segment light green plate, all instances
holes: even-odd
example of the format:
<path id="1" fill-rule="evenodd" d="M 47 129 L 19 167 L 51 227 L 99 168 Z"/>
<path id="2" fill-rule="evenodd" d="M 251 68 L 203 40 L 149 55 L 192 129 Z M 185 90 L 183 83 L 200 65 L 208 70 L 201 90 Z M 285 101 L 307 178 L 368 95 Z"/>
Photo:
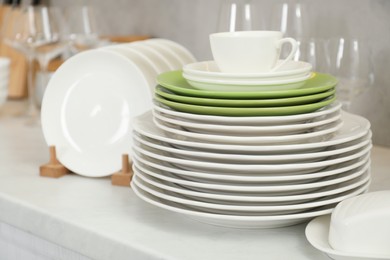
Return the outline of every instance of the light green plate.
<path id="1" fill-rule="evenodd" d="M 186 96 L 178 95 L 166 89 L 161 86 L 157 86 L 155 90 L 156 94 L 168 100 L 188 104 L 208 106 L 223 107 L 264 107 L 287 106 L 308 104 L 322 100 L 330 96 L 335 94 L 335 89 L 333 88 L 327 91 L 316 94 L 303 96 L 286 98 L 266 99 L 219 99 L 205 98 Z"/>
<path id="2" fill-rule="evenodd" d="M 258 107 L 254 108 L 250 107 L 243 108 L 233 107 L 222 107 L 202 106 L 187 104 L 180 103 L 168 100 L 160 96 L 156 95 L 155 97 L 156 101 L 161 103 L 167 106 L 179 111 L 184 112 L 195 114 L 214 115 L 223 116 L 279 116 L 299 114 L 308 113 L 315 111 L 321 108 L 330 104 L 336 100 L 335 96 L 332 96 L 327 99 L 320 102 L 309 104 L 295 106 L 273 107 Z"/>
<path id="3" fill-rule="evenodd" d="M 338 82 L 336 78 L 328 74 L 316 73 L 316 75 L 306 81 L 304 85 L 297 89 L 268 91 L 246 92 L 229 92 L 209 91 L 197 89 L 191 86 L 182 76 L 182 70 L 177 71 L 172 71 L 159 74 L 156 81 L 162 86 L 177 94 L 187 96 L 211 98 L 220 98 L 243 99 L 270 98 L 275 98 L 294 97 L 319 93 L 323 92 L 335 87 Z"/>

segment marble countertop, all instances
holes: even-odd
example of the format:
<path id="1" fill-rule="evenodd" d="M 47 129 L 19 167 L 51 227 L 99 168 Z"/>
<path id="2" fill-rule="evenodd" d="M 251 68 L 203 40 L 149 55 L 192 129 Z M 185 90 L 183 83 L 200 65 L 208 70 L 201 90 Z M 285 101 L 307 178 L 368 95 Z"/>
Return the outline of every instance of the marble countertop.
<path id="1" fill-rule="evenodd" d="M 102 260 L 113 259 L 117 260 L 140 259 L 246 259 L 329 259 L 307 242 L 304 233 L 305 224 L 285 228 L 256 230 L 242 230 L 217 227 L 197 222 L 180 215 L 146 204 L 135 196 L 130 187 L 120 187 L 112 186 L 109 178 L 92 179 L 71 174 L 58 179 L 39 177 L 39 165 L 48 162 L 48 151 L 39 126 L 27 127 L 22 119 L 1 118 L 0 126 L 0 221 L 93 259 Z M 371 190 L 390 189 L 390 150 L 382 147 L 374 147 L 372 153 L 372 180 Z"/>

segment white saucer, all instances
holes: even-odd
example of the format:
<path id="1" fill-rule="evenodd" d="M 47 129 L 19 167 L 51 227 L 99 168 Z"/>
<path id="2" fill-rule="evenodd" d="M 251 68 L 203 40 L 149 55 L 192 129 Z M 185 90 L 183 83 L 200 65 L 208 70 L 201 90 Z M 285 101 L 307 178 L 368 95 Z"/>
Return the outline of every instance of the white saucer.
<path id="1" fill-rule="evenodd" d="M 202 61 L 204 62 L 199 62 L 188 64 L 183 67 L 183 72 L 189 75 L 218 79 L 242 80 L 265 79 L 288 79 L 300 75 L 304 75 L 311 71 L 312 65 L 306 62 L 300 61 L 289 61 L 276 71 L 267 73 L 248 73 L 242 74 L 224 73 L 220 71 L 215 61 Z M 283 60 L 279 60 L 278 63 L 283 62 Z"/>
<path id="2" fill-rule="evenodd" d="M 307 225 L 305 233 L 306 237 L 310 244 L 319 250 L 325 253 L 333 259 L 338 260 L 358 260 L 381 259 L 388 259 L 388 257 L 374 256 L 368 255 L 354 254 L 343 252 L 338 251 L 332 248 L 328 241 L 329 230 L 330 226 L 330 215 L 326 215 L 314 219 Z"/>
<path id="3" fill-rule="evenodd" d="M 99 49 L 79 53 L 69 59 L 55 72 L 48 85 L 43 99 L 41 113 L 43 134 L 48 145 L 54 145 L 56 148 L 58 160 L 69 169 L 78 174 L 91 177 L 100 177 L 110 175 L 121 168 L 121 154 L 130 153 L 132 144 L 131 133 L 131 122 L 134 117 L 150 109 L 152 105 L 152 98 L 148 83 L 143 73 L 133 62 L 119 54 Z"/>

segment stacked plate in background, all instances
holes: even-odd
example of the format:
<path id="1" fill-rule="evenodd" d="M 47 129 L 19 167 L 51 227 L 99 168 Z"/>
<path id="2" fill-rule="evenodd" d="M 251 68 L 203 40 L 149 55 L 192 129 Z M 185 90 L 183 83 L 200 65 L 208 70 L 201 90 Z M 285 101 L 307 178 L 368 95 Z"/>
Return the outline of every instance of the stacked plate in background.
<path id="1" fill-rule="evenodd" d="M 230 90 L 218 91 L 197 86 L 186 80 L 179 70 L 159 75 L 153 112 L 149 111 L 136 118 L 133 125 L 133 167 L 135 174 L 132 183 L 133 190 L 142 199 L 157 206 L 189 216 L 203 222 L 230 227 L 249 228 L 263 228 L 287 226 L 305 221 L 313 217 L 330 213 L 338 202 L 367 191 L 370 181 L 370 160 L 371 140 L 370 123 L 362 117 L 344 112 L 333 95 L 337 80 L 326 74 L 314 73 L 294 87 L 285 85 L 279 89 L 269 90 L 235 91 Z"/>
<path id="2" fill-rule="evenodd" d="M 5 57 L 0 57 L 0 105 L 4 103 L 6 101 L 8 94 L 8 89 L 10 73 L 10 59 Z"/>
<path id="3" fill-rule="evenodd" d="M 121 156 L 125 153 L 129 154 L 131 149 L 131 123 L 133 118 L 152 108 L 152 95 L 156 82 L 156 76 L 163 72 L 182 68 L 186 63 L 196 61 L 191 53 L 179 44 L 168 40 L 160 39 L 153 39 L 144 41 L 110 46 L 79 53 L 66 61 L 54 74 L 49 83 L 44 96 L 41 111 L 43 133 L 48 145 L 56 146 L 57 156 L 60 162 L 73 172 L 84 176 L 95 177 L 108 176 L 121 169 Z"/>

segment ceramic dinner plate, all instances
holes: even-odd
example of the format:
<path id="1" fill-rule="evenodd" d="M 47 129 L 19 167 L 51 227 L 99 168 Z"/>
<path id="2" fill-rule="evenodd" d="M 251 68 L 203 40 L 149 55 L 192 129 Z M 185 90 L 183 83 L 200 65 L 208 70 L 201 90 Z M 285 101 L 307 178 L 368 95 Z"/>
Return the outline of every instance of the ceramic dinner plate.
<path id="1" fill-rule="evenodd" d="M 300 61 L 289 61 L 287 62 L 277 70 L 272 72 L 266 73 L 225 73 L 220 71 L 215 61 L 203 61 L 201 62 L 196 62 L 188 64 L 183 67 L 183 72 L 189 75 L 195 75 L 197 76 L 211 78 L 227 80 L 228 79 L 237 80 L 235 79 L 248 80 L 271 79 L 275 78 L 286 79 L 299 75 L 304 75 L 311 71 L 312 67 L 311 63 Z M 278 63 L 283 62 L 283 60 L 279 60 Z"/>
<path id="2" fill-rule="evenodd" d="M 388 259 L 388 257 L 383 257 L 368 255 L 348 253 L 349 252 L 341 252 L 336 250 L 332 248 L 328 241 L 328 238 L 330 226 L 330 215 L 325 215 L 316 218 L 311 221 L 307 226 L 305 231 L 306 237 L 309 242 L 313 246 L 317 249 L 325 253 L 331 258 L 337 260 L 359 260 Z"/>
<path id="3" fill-rule="evenodd" d="M 177 111 L 161 104 L 155 102 L 154 109 L 159 112 L 172 116 L 176 118 L 180 118 L 185 120 L 192 121 L 200 123 L 209 122 L 207 123 L 235 125 L 243 126 L 258 125 L 262 126 L 273 125 L 280 125 L 284 126 L 289 124 L 306 123 L 311 122 L 311 120 L 324 116 L 328 115 L 337 111 L 340 111 L 341 103 L 336 100 L 336 101 L 331 104 L 316 111 L 309 113 L 293 115 L 283 116 L 274 116 L 242 117 L 220 116 L 206 115 L 194 114 Z"/>
<path id="4" fill-rule="evenodd" d="M 333 210 L 332 206 L 313 209 L 303 213 L 272 216 L 239 216 L 218 214 L 214 214 L 201 211 L 197 211 L 180 204 L 164 200 L 148 193 L 138 187 L 135 182 L 132 182 L 132 188 L 134 192 L 138 197 L 147 202 L 154 205 L 168 210 L 186 215 L 191 218 L 198 220 L 198 221 L 215 225 L 222 226 L 240 228 L 272 228 L 292 225 L 300 223 L 317 216 L 328 214 Z"/>
<path id="5" fill-rule="evenodd" d="M 343 126 L 331 137 L 325 141 L 309 143 L 295 144 L 287 144 L 256 145 L 252 144 L 246 145 L 240 145 L 216 143 L 214 140 L 211 142 L 203 142 L 198 139 L 182 136 L 165 132 L 157 127 L 150 118 L 151 116 L 149 112 L 137 117 L 134 121 L 133 126 L 134 130 L 142 135 L 155 139 L 166 142 L 177 147 L 187 147 L 187 149 L 196 149 L 206 151 L 223 151 L 227 153 L 234 151 L 237 153 L 244 153 L 249 154 L 253 153 L 258 154 L 264 154 L 279 153 L 279 154 L 295 152 L 296 153 L 309 152 L 322 150 L 329 146 L 336 145 L 358 139 L 368 133 L 370 126 L 370 122 L 361 116 L 345 113 L 343 117 Z"/>
<path id="6" fill-rule="evenodd" d="M 58 159 L 65 167 L 78 174 L 93 177 L 107 176 L 121 169 L 121 154 L 130 153 L 132 143 L 131 134 L 131 122 L 134 117 L 150 109 L 152 104 L 150 89 L 143 73 L 134 63 L 119 54 L 97 49 L 80 53 L 69 59 L 56 71 L 49 83 L 43 99 L 41 112 L 43 133 L 48 145 L 55 145 Z"/>
<path id="7" fill-rule="evenodd" d="M 183 64 L 187 64 L 196 62 L 196 58 L 183 46 L 173 41 L 172 41 L 165 39 L 158 38 L 154 38 L 149 40 L 150 41 L 158 42 L 159 43 L 166 46 L 176 53 L 176 54 L 182 62 Z"/>
<path id="8" fill-rule="evenodd" d="M 180 103 L 196 105 L 219 107 L 272 107 L 289 106 L 307 104 L 317 102 L 335 94 L 335 89 L 331 89 L 327 91 L 311 95 L 307 95 L 303 96 L 286 98 L 264 99 L 229 99 L 203 98 L 187 96 L 179 95 L 172 92 L 158 85 L 155 89 L 156 94 L 168 100 Z"/>
<path id="9" fill-rule="evenodd" d="M 210 78 L 206 78 L 201 76 L 189 75 L 183 72 L 182 76 L 186 79 L 189 84 L 195 88 L 200 90 L 213 91 L 227 92 L 238 91 L 246 91 L 250 92 L 255 91 L 262 91 L 285 90 L 291 90 L 298 89 L 305 85 L 305 81 L 311 78 L 315 78 L 316 73 L 308 73 L 304 75 L 287 79 L 282 79 L 276 78 L 272 79 L 246 80 L 226 80 Z"/>
<path id="10" fill-rule="evenodd" d="M 193 87 L 183 78 L 181 69 L 177 71 L 173 71 L 160 74 L 157 78 L 157 82 L 164 87 L 175 93 L 182 95 L 189 96 L 211 98 L 249 99 L 276 98 L 294 97 L 324 92 L 335 87 L 338 81 L 332 76 L 328 74 L 316 73 L 315 76 L 305 81 L 305 84 L 298 89 L 284 90 L 256 91 L 225 92 L 219 91 L 209 91 L 197 89 Z"/>
<path id="11" fill-rule="evenodd" d="M 334 122 L 340 119 L 341 115 L 338 111 L 332 114 L 314 119 L 313 121 L 300 124 L 292 124 L 272 126 L 238 126 L 226 124 L 216 124 L 193 122 L 185 120 L 177 119 L 174 117 L 154 111 L 153 115 L 156 118 L 167 124 L 172 124 L 183 128 L 191 132 L 202 133 L 226 135 L 240 135 L 248 136 L 259 135 L 274 136 L 296 134 L 313 131 L 315 127 L 320 127 Z"/>
<path id="12" fill-rule="evenodd" d="M 223 107 L 203 106 L 197 105 L 187 104 L 171 101 L 160 96 L 156 94 L 155 100 L 165 105 L 178 111 L 196 114 L 212 115 L 221 116 L 242 116 L 246 117 L 251 116 L 282 116 L 291 115 L 314 112 L 315 111 L 333 103 L 337 99 L 334 95 L 315 103 L 301 105 L 291 106 L 269 107 Z"/>

